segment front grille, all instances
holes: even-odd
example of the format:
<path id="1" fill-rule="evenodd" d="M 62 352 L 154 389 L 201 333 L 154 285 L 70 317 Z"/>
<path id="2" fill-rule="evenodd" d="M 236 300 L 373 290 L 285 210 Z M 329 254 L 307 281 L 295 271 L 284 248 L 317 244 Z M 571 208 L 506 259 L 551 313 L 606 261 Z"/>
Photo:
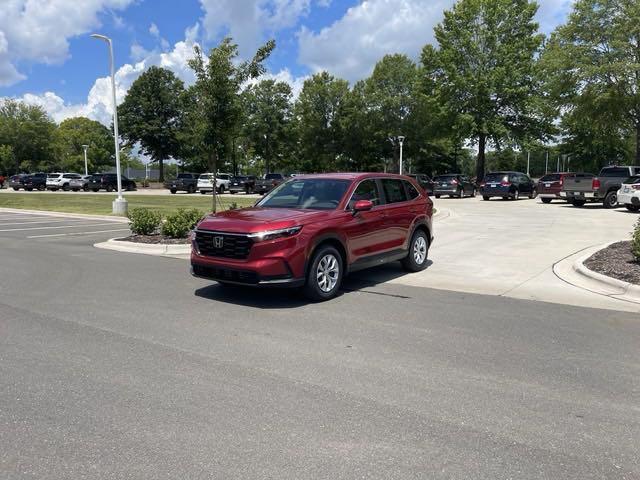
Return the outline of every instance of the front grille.
<path id="1" fill-rule="evenodd" d="M 213 232 L 196 231 L 196 240 L 200 254 L 204 256 L 235 259 L 246 259 L 249 255 L 251 249 L 252 243 L 251 239 L 243 235 L 226 234 Z"/>
<path id="2" fill-rule="evenodd" d="M 250 271 L 236 270 L 224 268 L 199 265 L 197 264 L 192 264 L 193 272 L 195 275 L 208 278 L 215 280 L 247 284 L 258 284 L 258 276 L 256 272 Z"/>

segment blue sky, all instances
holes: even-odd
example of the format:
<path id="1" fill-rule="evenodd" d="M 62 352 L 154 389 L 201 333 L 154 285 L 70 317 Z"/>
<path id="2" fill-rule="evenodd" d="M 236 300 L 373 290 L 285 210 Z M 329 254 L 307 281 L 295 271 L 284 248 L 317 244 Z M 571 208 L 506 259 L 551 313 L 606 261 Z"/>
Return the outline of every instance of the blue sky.
<path id="1" fill-rule="evenodd" d="M 114 39 L 119 100 L 123 97 L 133 81 L 150 65 L 161 65 L 171 69 L 188 83 L 193 80 L 186 64 L 195 43 L 209 48 L 229 33 L 239 44 L 241 55 L 248 56 L 267 38 L 276 38 L 277 48 L 268 62 L 269 76 L 290 82 L 297 92 L 306 76 L 324 69 L 353 82 L 368 75 L 377 60 L 387 53 L 405 53 L 416 59 L 423 44 L 433 41 L 433 26 L 441 20 L 443 10 L 451 7 L 453 0 L 94 0 L 0 0 L 0 97 L 12 97 L 43 105 L 56 121 L 75 115 L 84 115 L 108 123 L 110 111 L 107 54 L 105 45 L 89 37 L 92 32 L 104 33 Z M 542 0 L 538 18 L 542 31 L 548 33 L 565 19 L 570 6 L 570 0 Z"/>

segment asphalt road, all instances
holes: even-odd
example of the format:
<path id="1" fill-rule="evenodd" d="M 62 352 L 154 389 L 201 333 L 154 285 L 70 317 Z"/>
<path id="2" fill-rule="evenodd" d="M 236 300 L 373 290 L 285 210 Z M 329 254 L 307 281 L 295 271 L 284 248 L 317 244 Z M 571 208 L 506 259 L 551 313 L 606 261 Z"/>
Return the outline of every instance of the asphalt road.
<path id="1" fill-rule="evenodd" d="M 308 304 L 292 293 L 223 288 L 189 276 L 185 261 L 97 250 L 91 244 L 115 235 L 105 231 L 123 226 L 64 220 L 0 215 L 0 478 L 17 479 L 176 479 L 365 479 L 570 479 L 640 479 L 640 319 L 636 314 L 416 287 L 391 282 L 375 283 L 376 274 L 349 279 L 342 295 L 330 303 Z"/>

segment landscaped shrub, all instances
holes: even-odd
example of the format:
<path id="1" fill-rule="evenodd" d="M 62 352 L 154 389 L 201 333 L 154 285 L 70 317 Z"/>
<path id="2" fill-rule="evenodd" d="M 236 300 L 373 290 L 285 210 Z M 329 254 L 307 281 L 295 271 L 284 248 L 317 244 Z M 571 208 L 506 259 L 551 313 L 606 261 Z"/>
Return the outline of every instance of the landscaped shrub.
<path id="1" fill-rule="evenodd" d="M 191 229 L 192 230 L 203 216 L 202 212 L 196 209 L 190 209 L 188 210 L 180 209 L 175 213 L 167 216 L 162 225 L 162 234 L 172 238 L 185 238 Z"/>
<path id="2" fill-rule="evenodd" d="M 159 212 L 145 208 L 135 208 L 130 210 L 128 214 L 130 228 L 133 234 L 142 235 L 151 235 L 157 232 L 158 229 L 162 220 L 162 216 Z"/>
<path id="3" fill-rule="evenodd" d="M 632 233 L 632 240 L 631 244 L 632 252 L 637 261 L 640 262 L 640 220 L 638 220 Z"/>

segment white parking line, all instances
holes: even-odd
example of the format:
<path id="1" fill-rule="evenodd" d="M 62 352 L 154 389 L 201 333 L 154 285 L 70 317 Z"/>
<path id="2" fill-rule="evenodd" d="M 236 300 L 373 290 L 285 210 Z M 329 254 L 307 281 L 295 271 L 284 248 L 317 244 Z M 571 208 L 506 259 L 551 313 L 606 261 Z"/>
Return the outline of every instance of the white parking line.
<path id="1" fill-rule="evenodd" d="M 106 230 L 86 232 L 74 232 L 70 233 L 52 234 L 42 235 L 28 236 L 25 238 L 29 239 L 40 238 L 52 237 L 75 236 L 84 235 L 99 234 L 111 232 L 125 231 L 129 231 L 128 227 L 127 229 L 118 229 Z"/>
<path id="2" fill-rule="evenodd" d="M 54 223 L 59 223 L 68 222 L 72 220 L 79 221 L 85 221 L 82 219 L 65 219 L 63 220 L 47 220 L 28 222 L 19 222 L 5 223 L 1 223 L 2 226 L 15 225 L 28 225 L 33 224 Z"/>
<path id="3" fill-rule="evenodd" d="M 48 227 L 44 227 L 22 228 L 4 229 L 0 229 L 0 232 L 21 231 L 37 230 L 50 229 L 68 228 L 87 227 L 98 226 L 111 225 L 115 225 L 115 222 L 110 222 L 108 223 L 87 224 L 85 225 L 68 225 Z"/>

